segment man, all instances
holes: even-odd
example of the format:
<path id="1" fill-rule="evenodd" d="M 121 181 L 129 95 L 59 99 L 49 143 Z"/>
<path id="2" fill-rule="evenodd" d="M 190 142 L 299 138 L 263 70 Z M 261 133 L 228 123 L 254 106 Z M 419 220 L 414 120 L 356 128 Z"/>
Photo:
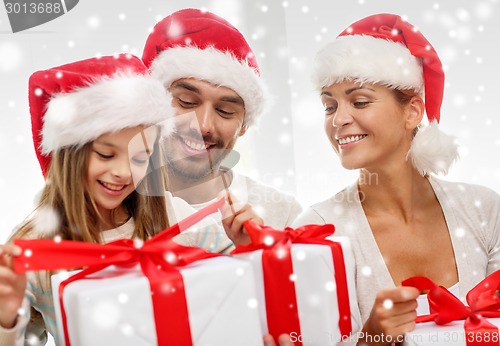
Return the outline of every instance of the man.
<path id="1" fill-rule="evenodd" d="M 173 13 L 157 23 L 146 42 L 143 54 L 143 61 L 152 71 L 153 76 L 161 80 L 173 98 L 173 105 L 178 113 L 177 132 L 165 140 L 164 147 L 166 152 L 168 179 L 168 188 L 176 198 L 180 198 L 194 208 L 198 209 L 212 202 L 225 191 L 229 191 L 230 212 L 224 212 L 223 223 L 227 232 L 219 231 L 196 232 L 196 237 L 184 238 L 191 245 L 198 245 L 215 252 L 229 253 L 234 247 L 227 234 L 237 243 L 246 236 L 240 232 L 244 220 L 253 220 L 280 229 L 290 224 L 301 211 L 301 206 L 292 196 L 238 174 L 225 166 L 224 161 L 230 161 L 229 166 L 234 165 L 233 148 L 238 138 L 244 135 L 249 128 L 265 110 L 267 95 L 259 73 L 259 68 L 253 52 L 242 34 L 227 21 L 209 12 L 192 9 L 185 9 Z M 174 222 L 188 215 L 176 206 Z M 178 205 L 183 203 L 178 200 L 173 205 Z M 218 223 L 223 218 L 219 214 Z"/>

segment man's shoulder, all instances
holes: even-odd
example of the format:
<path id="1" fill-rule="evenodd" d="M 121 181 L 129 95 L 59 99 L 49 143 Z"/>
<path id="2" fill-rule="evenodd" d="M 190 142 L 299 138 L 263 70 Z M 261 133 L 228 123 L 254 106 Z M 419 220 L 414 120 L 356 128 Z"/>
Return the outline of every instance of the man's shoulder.
<path id="1" fill-rule="evenodd" d="M 290 203 L 295 203 L 299 204 L 296 198 L 290 193 L 284 191 L 242 174 L 233 173 L 234 175 L 234 181 L 235 185 L 245 185 L 247 189 L 249 196 L 254 198 L 276 200 L 277 197 L 280 197 L 279 201 L 286 201 Z"/>

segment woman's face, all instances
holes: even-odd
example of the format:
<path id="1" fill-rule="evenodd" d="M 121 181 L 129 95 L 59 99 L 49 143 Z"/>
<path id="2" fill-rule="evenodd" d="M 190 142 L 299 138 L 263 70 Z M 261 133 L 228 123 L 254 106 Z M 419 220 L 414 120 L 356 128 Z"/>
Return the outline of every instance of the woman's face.
<path id="1" fill-rule="evenodd" d="M 343 166 L 348 169 L 358 169 L 362 168 L 373 169 L 392 166 L 394 162 L 404 162 L 411 142 L 411 130 L 407 120 L 408 107 L 400 104 L 396 101 L 393 91 L 386 87 L 374 84 L 362 84 L 354 82 L 344 82 L 322 88 L 321 99 L 325 112 L 325 131 L 334 149 L 339 156 Z"/>

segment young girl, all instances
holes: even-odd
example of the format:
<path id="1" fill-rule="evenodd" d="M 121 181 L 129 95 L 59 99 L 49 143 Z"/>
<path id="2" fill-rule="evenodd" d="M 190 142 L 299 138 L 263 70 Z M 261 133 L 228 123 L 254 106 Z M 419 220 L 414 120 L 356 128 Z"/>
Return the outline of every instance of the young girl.
<path id="1" fill-rule="evenodd" d="M 29 98 L 35 148 L 46 182 L 35 212 L 19 228 L 11 238 L 54 238 L 105 243 L 121 238 L 137 238 L 145 240 L 168 226 L 164 197 L 146 193 L 162 180 L 153 173 L 146 175 L 149 163 L 157 153 L 157 140 L 160 135 L 168 135 L 173 129 L 164 123 L 174 114 L 163 86 L 148 75 L 148 70 L 137 57 L 123 54 L 89 59 L 34 73 L 29 80 Z M 19 255 L 19 249 L 11 244 L 0 246 L 0 345 L 23 345 L 25 336 L 30 344 L 38 344 L 37 338 L 46 338 L 46 330 L 56 337 L 56 325 L 49 278 L 50 273 L 30 273 L 26 276 L 14 273 L 11 268 L 11 256 Z M 139 184 L 143 193 L 137 193 L 134 188 Z"/>

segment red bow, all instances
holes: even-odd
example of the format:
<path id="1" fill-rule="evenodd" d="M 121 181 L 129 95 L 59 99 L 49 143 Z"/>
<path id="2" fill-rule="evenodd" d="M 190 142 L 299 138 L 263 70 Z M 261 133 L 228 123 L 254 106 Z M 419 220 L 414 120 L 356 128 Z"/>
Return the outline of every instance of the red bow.
<path id="1" fill-rule="evenodd" d="M 498 328 L 486 320 L 485 317 L 500 317 L 500 298 L 497 293 L 500 288 L 500 269 L 487 277 L 474 287 L 466 296 L 467 306 L 445 288 L 437 285 L 430 279 L 423 277 L 414 277 L 407 279 L 402 282 L 402 286 L 413 286 L 420 290 L 428 290 L 427 297 L 431 314 L 416 317 L 417 323 L 434 321 L 437 325 L 443 325 L 456 320 L 465 320 L 464 326 L 467 336 L 467 345 L 486 345 L 490 343 L 484 338 L 478 336 L 478 334 L 487 333 L 498 336 Z M 491 345 L 499 345 L 498 338 L 495 341 L 491 340 Z"/>
<path id="2" fill-rule="evenodd" d="M 113 265 L 130 267 L 139 264 L 143 273 L 150 282 L 158 345 L 175 344 L 192 345 L 187 305 L 185 298 L 184 283 L 178 268 L 200 260 L 220 256 L 219 254 L 209 253 L 200 248 L 182 246 L 174 242 L 172 238 L 193 225 L 222 206 L 224 198 L 202 209 L 180 222 L 141 244 L 131 239 L 122 239 L 106 244 L 101 244 L 72 241 L 60 241 L 44 239 L 38 240 L 17 239 L 14 243 L 23 249 L 23 254 L 14 258 L 14 271 L 21 273 L 30 270 L 49 270 L 82 267 L 88 267 L 62 282 L 59 287 L 59 295 L 66 346 L 70 345 L 65 311 L 63 303 L 63 290 L 69 283 L 79 280 Z M 173 289 L 165 291 L 162 287 L 163 282 L 168 282 Z M 169 307 L 167 312 L 165 306 Z"/>
<path id="3" fill-rule="evenodd" d="M 349 335 L 352 329 L 346 272 L 342 248 L 339 243 L 324 238 L 334 234 L 335 228 L 332 224 L 320 225 L 307 225 L 296 229 L 288 228 L 282 231 L 266 226 L 261 226 L 248 220 L 244 226 L 251 240 L 251 244 L 237 246 L 231 254 L 251 252 L 262 249 L 262 263 L 264 279 L 265 295 L 273 298 L 266 300 L 266 310 L 269 332 L 275 338 L 284 333 L 289 334 L 293 332 L 300 334 L 300 324 L 297 307 L 297 302 L 294 282 L 289 278 L 293 273 L 291 254 L 291 244 L 304 244 L 325 245 L 330 247 L 332 252 L 337 290 L 337 296 L 340 316 L 339 325 L 342 336 Z"/>

